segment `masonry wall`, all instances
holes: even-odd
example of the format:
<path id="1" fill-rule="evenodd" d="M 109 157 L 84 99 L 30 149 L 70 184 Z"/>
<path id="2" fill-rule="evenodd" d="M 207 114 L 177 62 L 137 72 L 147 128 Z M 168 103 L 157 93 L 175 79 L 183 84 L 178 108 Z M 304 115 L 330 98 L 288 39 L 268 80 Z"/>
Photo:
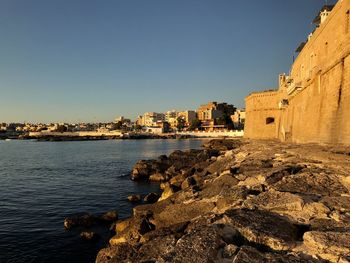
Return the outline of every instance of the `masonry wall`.
<path id="1" fill-rule="evenodd" d="M 280 116 L 280 110 L 278 105 L 282 94 L 278 91 L 268 91 L 270 92 L 254 93 L 248 96 L 245 101 L 246 105 L 246 116 L 244 134 L 245 138 L 259 138 L 263 139 L 268 138 L 277 138 Z M 275 122 L 271 122 L 271 118 L 273 118 Z"/>
<path id="2" fill-rule="evenodd" d="M 284 141 L 290 141 L 300 143 L 340 143 L 350 145 L 350 27 L 350 0 L 339 0 L 327 19 L 315 32 L 292 65 L 290 77 L 298 90 L 287 95 L 288 84 L 278 90 L 281 95 L 259 101 L 253 99 L 251 95 L 246 98 L 246 105 L 247 115 L 245 131 L 248 138 L 278 138 Z M 264 120 L 268 114 L 274 114 L 279 117 L 274 130 L 263 126 Z M 279 111 L 270 105 L 276 105 L 276 99 L 288 99 L 289 105 Z M 257 93 L 262 95 L 265 93 Z"/>

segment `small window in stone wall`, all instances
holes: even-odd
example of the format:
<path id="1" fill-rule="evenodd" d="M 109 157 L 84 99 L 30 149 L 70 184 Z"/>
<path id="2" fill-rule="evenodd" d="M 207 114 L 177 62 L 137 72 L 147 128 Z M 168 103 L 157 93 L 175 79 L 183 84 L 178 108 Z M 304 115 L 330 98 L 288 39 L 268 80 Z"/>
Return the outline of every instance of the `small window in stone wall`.
<path id="1" fill-rule="evenodd" d="M 276 120 L 272 117 L 268 117 L 267 119 L 266 117 L 266 125 L 273 124 L 275 121 Z"/>

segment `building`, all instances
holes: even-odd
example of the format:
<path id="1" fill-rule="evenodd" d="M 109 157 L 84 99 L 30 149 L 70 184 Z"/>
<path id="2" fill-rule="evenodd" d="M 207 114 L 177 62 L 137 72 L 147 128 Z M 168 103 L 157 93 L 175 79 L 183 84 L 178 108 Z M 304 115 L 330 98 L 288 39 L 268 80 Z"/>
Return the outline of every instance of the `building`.
<path id="1" fill-rule="evenodd" d="M 245 109 L 237 109 L 233 115 L 231 115 L 231 119 L 233 123 L 235 129 L 240 130 L 242 130 L 244 127 L 245 120 L 246 116 Z"/>
<path id="2" fill-rule="evenodd" d="M 214 120 L 221 117 L 225 114 L 229 116 L 233 115 L 235 111 L 235 107 L 232 105 L 225 103 L 210 102 L 208 103 L 200 106 L 197 110 L 197 116 L 199 120 L 203 121 Z"/>
<path id="3" fill-rule="evenodd" d="M 278 138 L 283 141 L 288 141 L 300 143 L 333 143 L 350 144 L 350 55 L 350 0 L 339 0 L 334 7 L 324 6 L 320 11 L 315 19 L 316 29 L 306 42 L 299 46 L 296 51 L 298 54 L 291 68 L 289 75 L 281 74 L 279 78 L 279 86 L 276 90 L 252 93 L 246 99 L 246 110 L 245 137 L 252 138 Z"/>
<path id="4" fill-rule="evenodd" d="M 157 121 L 165 121 L 165 114 L 161 113 L 151 112 L 145 112 L 143 116 L 139 116 L 137 119 L 136 124 L 142 126 L 150 126 L 148 127 L 157 126 Z"/>
<path id="5" fill-rule="evenodd" d="M 173 110 L 169 111 L 168 110 L 165 114 L 165 121 L 169 123 L 172 128 L 176 127 L 177 123 L 177 111 Z"/>
<path id="6" fill-rule="evenodd" d="M 185 126 L 190 126 L 193 120 L 195 120 L 197 117 L 197 115 L 195 111 L 191 110 L 185 110 L 187 111 L 182 111 L 177 113 L 177 118 L 181 118 L 185 120 Z"/>

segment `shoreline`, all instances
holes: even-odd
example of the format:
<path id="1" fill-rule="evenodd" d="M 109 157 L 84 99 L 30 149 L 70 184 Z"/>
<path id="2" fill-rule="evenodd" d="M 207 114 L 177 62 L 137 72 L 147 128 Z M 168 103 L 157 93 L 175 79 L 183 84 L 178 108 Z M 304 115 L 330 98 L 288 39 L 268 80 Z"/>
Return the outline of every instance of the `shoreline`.
<path id="1" fill-rule="evenodd" d="M 239 139 L 219 140 L 211 140 L 200 150 L 176 151 L 168 156 L 161 156 L 155 160 L 142 160 L 135 164 L 131 176 L 131 180 L 155 181 L 159 182 L 162 193 L 158 201 L 152 204 L 143 204 L 134 207 L 131 218 L 116 221 L 114 229 L 115 234 L 109 241 L 109 245 L 98 253 L 96 263 L 117 262 L 256 262 L 344 262 L 349 262 L 350 246 L 347 241 L 350 237 L 350 173 L 350 148 L 343 149 L 312 145 L 281 144 L 275 141 L 251 141 Z"/>

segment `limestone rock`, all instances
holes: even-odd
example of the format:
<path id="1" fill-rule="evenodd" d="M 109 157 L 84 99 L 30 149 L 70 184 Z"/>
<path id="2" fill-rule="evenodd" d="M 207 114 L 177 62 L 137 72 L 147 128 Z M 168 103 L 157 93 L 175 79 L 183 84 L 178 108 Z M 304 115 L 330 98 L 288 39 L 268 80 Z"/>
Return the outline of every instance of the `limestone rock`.
<path id="1" fill-rule="evenodd" d="M 104 222 L 110 223 L 116 221 L 118 218 L 118 212 L 115 210 L 111 211 L 109 211 L 101 215 L 101 216 L 98 218 Z"/>
<path id="2" fill-rule="evenodd" d="M 321 175 L 313 173 L 301 173 L 292 175 L 285 177 L 280 181 L 273 186 L 276 190 L 284 192 L 290 192 L 303 194 L 307 195 L 328 196 L 340 196 L 348 193 L 348 191 L 339 180 L 335 175 L 329 175 L 325 174 Z"/>
<path id="3" fill-rule="evenodd" d="M 160 197 L 159 194 L 155 193 L 151 193 L 147 194 L 144 198 L 144 201 L 147 203 L 153 203 L 157 202 Z"/>
<path id="4" fill-rule="evenodd" d="M 141 195 L 131 195 L 127 197 L 128 201 L 133 202 L 140 202 L 141 200 Z"/>
<path id="5" fill-rule="evenodd" d="M 81 213 L 83 214 L 78 214 L 64 219 L 64 227 L 67 231 L 68 230 L 75 227 L 90 227 L 95 224 L 96 224 L 97 220 L 97 219 L 95 216 L 88 213 Z"/>
<path id="6" fill-rule="evenodd" d="M 310 257 L 301 256 L 290 254 L 265 253 L 263 253 L 252 247 L 244 246 L 243 246 L 234 258 L 232 262 L 235 263 L 263 263 L 261 262 L 268 263 L 319 263 L 324 262 Z"/>
<path id="7" fill-rule="evenodd" d="M 155 174 L 150 175 L 149 180 L 155 182 L 160 182 L 165 181 L 165 176 L 163 174 L 159 173 L 155 173 Z"/>
<path id="8" fill-rule="evenodd" d="M 98 237 L 98 236 L 95 232 L 89 231 L 85 231 L 80 233 L 80 237 L 85 240 L 90 241 L 96 240 Z"/>
<path id="9" fill-rule="evenodd" d="M 339 258 L 343 256 L 347 256 L 350 255 L 350 232 L 343 233 L 345 232 L 327 232 L 311 231 L 305 233 L 303 237 L 305 246 L 308 248 L 311 253 L 318 255 L 323 258 L 331 261 L 332 262 L 338 262 Z"/>
<path id="10" fill-rule="evenodd" d="M 237 210 L 231 210 L 224 212 L 228 223 L 237 229 L 242 235 L 245 238 L 249 241 L 268 247 L 275 250 L 288 250 L 292 249 L 300 238 L 300 229 L 286 218 L 273 213 L 261 210 L 235 209 Z"/>

